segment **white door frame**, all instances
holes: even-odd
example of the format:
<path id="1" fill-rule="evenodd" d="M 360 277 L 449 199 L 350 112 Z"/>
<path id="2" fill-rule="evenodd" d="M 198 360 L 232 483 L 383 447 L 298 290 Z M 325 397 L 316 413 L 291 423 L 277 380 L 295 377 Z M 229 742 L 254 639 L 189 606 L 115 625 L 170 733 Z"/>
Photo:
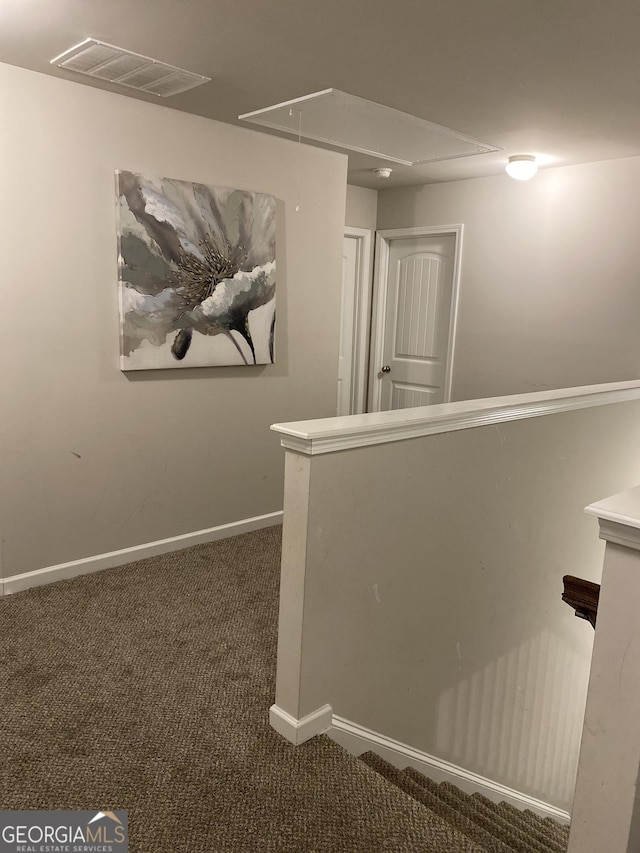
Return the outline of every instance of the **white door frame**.
<path id="1" fill-rule="evenodd" d="M 371 352 L 369 376 L 369 412 L 380 411 L 382 384 L 376 380 L 382 363 L 385 328 L 385 310 L 387 295 L 387 282 L 389 263 L 390 244 L 392 240 L 410 237 L 454 235 L 455 240 L 450 329 L 444 387 L 444 402 L 449 402 L 451 398 L 455 341 L 460 283 L 463 234 L 463 224 L 441 226 L 423 226 L 408 228 L 379 230 L 376 235 L 376 256 L 374 276 L 374 313 L 371 330 Z"/>
<path id="2" fill-rule="evenodd" d="M 354 313 L 354 321 L 352 333 L 352 362 L 349 369 L 351 379 L 350 406 L 350 414 L 360 414 L 366 412 L 370 320 L 371 304 L 371 277 L 372 231 L 367 229 L 345 226 L 343 236 L 355 238 L 358 242 L 356 279 L 354 285 L 354 292 L 347 297 L 353 299 Z"/>

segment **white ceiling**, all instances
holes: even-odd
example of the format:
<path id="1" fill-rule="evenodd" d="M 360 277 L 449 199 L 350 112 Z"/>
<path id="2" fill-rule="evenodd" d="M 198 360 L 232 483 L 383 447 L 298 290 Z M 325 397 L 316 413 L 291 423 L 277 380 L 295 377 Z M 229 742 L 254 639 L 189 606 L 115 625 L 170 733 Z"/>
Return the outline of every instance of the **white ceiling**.
<path id="1" fill-rule="evenodd" d="M 391 165 L 368 155 L 350 155 L 349 183 L 377 188 L 500 174 L 509 154 L 534 153 L 548 167 L 640 154 L 640 2 L 636 0 L 377 0 L 0 0 L 0 61 L 73 80 L 230 123 L 238 123 L 238 115 L 331 87 L 407 112 L 501 147 L 504 151 L 414 167 L 396 166 L 387 182 L 371 174 L 374 166 Z M 51 67 L 49 59 L 89 36 L 212 78 L 210 83 L 166 100 Z"/>

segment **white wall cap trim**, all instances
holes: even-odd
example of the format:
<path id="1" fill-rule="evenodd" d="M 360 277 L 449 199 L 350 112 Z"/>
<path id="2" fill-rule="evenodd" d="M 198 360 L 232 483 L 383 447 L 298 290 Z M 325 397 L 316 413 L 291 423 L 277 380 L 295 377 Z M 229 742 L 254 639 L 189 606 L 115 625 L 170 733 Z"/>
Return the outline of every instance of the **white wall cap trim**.
<path id="1" fill-rule="evenodd" d="M 640 485 L 594 503 L 585 508 L 585 513 L 598 517 L 600 524 L 600 538 L 640 550 Z"/>
<path id="2" fill-rule="evenodd" d="M 640 380 L 627 381 L 467 401 L 440 404 L 432 406 L 296 422 L 273 424 L 270 429 L 280 433 L 282 446 L 297 453 L 309 456 L 421 437 L 433 434 L 489 425 L 587 408 L 640 399 Z"/>
<path id="3" fill-rule="evenodd" d="M 599 538 L 611 543 L 617 544 L 633 550 L 640 550 L 640 530 L 634 527 L 618 523 L 604 519 L 599 519 Z"/>
<path id="4" fill-rule="evenodd" d="M 467 793 L 480 793 L 497 803 L 506 801 L 520 809 L 528 809 L 544 817 L 550 817 L 564 824 L 569 823 L 570 815 L 561 809 L 467 770 L 361 726 L 334 714 L 333 719 L 333 727 L 327 735 L 355 755 L 371 750 L 400 769 L 411 766 L 438 782 L 448 781 Z"/>
<path id="5" fill-rule="evenodd" d="M 332 722 L 332 708 L 328 704 L 321 707 L 300 719 L 294 717 L 275 704 L 269 710 L 269 721 L 272 728 L 294 745 L 298 745 L 313 737 L 330 729 Z"/>

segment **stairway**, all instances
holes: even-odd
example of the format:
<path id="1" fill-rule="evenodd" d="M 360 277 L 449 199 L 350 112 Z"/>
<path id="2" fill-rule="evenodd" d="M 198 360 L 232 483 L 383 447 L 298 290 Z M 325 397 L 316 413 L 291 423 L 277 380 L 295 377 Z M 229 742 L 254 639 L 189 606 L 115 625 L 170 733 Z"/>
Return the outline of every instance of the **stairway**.
<path id="1" fill-rule="evenodd" d="M 478 849 L 490 853 L 566 853 L 569 829 L 550 818 L 542 818 L 530 811 L 521 811 L 507 803 L 496 804 L 479 794 L 467 795 L 450 783 L 437 783 L 410 767 L 400 771 L 373 752 L 367 752 L 360 756 L 361 760 L 391 783 L 406 793 L 423 806 L 427 812 L 436 814 L 473 842 Z"/>

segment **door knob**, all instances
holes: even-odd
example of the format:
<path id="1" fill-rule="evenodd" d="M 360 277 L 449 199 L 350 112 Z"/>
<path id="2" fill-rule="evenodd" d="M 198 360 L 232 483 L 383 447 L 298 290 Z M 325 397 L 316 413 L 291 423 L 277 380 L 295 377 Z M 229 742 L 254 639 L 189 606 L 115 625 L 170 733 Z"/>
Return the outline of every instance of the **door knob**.
<path id="1" fill-rule="evenodd" d="M 391 371 L 391 367 L 389 365 L 385 365 L 381 367 L 381 372 L 385 374 L 390 372 Z"/>

